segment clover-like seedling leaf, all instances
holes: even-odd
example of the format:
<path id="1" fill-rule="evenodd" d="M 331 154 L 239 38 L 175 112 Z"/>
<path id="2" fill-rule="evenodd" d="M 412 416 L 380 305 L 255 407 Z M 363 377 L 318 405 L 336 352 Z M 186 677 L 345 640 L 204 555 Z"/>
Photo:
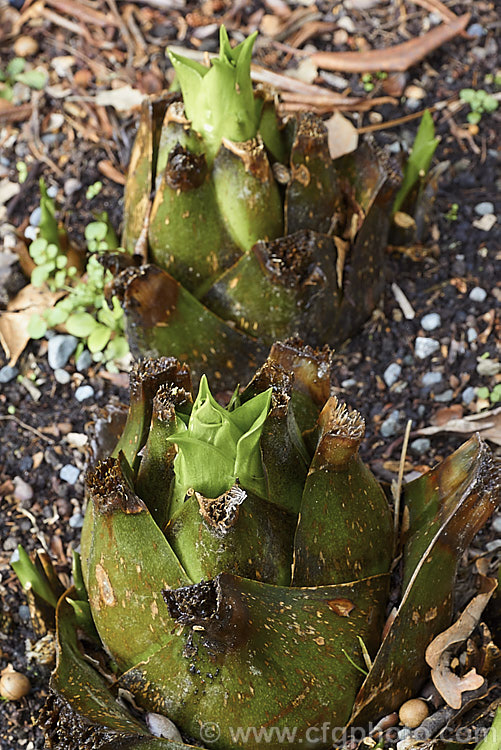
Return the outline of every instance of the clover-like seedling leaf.
<path id="1" fill-rule="evenodd" d="M 71 314 L 66 323 L 66 327 L 69 333 L 79 338 L 84 338 L 91 335 L 98 324 L 94 317 L 90 313 L 84 312 Z"/>
<path id="2" fill-rule="evenodd" d="M 43 337 L 47 331 L 48 327 L 47 323 L 41 316 L 37 314 L 33 314 L 30 319 L 28 324 L 27 331 L 30 338 L 35 339 L 39 339 Z"/>

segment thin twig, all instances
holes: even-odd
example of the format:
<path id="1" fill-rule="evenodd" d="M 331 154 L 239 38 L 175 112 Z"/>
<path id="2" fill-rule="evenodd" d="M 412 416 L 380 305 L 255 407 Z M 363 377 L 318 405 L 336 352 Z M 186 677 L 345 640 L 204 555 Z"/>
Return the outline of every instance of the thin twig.
<path id="1" fill-rule="evenodd" d="M 408 443 L 412 424 L 412 420 L 408 420 L 405 431 L 403 442 L 398 475 L 396 486 L 394 489 L 392 486 L 392 492 L 394 500 L 394 554 L 395 554 L 398 542 L 399 522 L 400 508 L 401 492 L 404 470 L 406 456 Z"/>
<path id="2" fill-rule="evenodd" d="M 14 415 L 0 415 L 0 420 L 10 420 L 14 421 L 18 424 L 24 429 L 31 432 L 40 438 L 50 443 L 55 443 L 56 441 L 48 436 L 45 435 L 41 432 L 35 428 L 28 424 L 24 422 Z"/>

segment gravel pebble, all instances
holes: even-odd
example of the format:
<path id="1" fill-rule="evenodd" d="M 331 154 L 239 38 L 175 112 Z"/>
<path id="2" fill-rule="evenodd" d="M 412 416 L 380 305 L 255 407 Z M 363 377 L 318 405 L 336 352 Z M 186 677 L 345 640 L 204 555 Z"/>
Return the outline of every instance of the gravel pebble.
<path id="1" fill-rule="evenodd" d="M 13 480 L 14 486 L 14 495 L 15 499 L 22 503 L 29 502 L 33 497 L 33 490 L 31 486 L 20 477 L 16 476 Z"/>
<path id="2" fill-rule="evenodd" d="M 465 405 L 469 405 L 475 399 L 476 395 L 476 390 L 473 386 L 469 386 L 463 391 L 462 396 L 462 401 Z"/>
<path id="3" fill-rule="evenodd" d="M 78 344 L 78 340 L 75 336 L 59 334 L 50 339 L 48 343 L 48 360 L 50 367 L 54 370 L 60 369 L 64 367 L 75 350 Z"/>
<path id="4" fill-rule="evenodd" d="M 85 349 L 78 358 L 76 362 L 76 368 L 78 372 L 83 372 L 87 370 L 93 363 L 92 356 L 89 350 Z"/>
<path id="5" fill-rule="evenodd" d="M 75 393 L 75 397 L 77 401 L 81 402 L 85 400 L 94 396 L 94 390 L 91 386 L 87 385 L 82 385 L 76 389 Z"/>
<path id="6" fill-rule="evenodd" d="M 430 371 L 422 375 L 422 385 L 425 387 L 430 387 L 439 383 L 442 381 L 443 377 L 442 372 Z"/>
<path id="7" fill-rule="evenodd" d="M 480 287 L 474 287 L 470 292 L 469 297 L 472 301 L 481 303 L 486 299 L 487 295 L 486 290 Z"/>
<path id="8" fill-rule="evenodd" d="M 477 331 L 474 328 L 470 327 L 467 331 L 467 339 L 468 343 L 471 343 L 477 339 L 478 335 Z"/>
<path id="9" fill-rule="evenodd" d="M 57 382 L 61 384 L 66 384 L 70 381 L 71 377 L 69 373 L 65 370 L 61 368 L 59 368 L 55 370 L 54 375 Z"/>
<path id="10" fill-rule="evenodd" d="M 422 328 L 426 331 L 431 331 L 436 329 L 440 327 L 441 323 L 441 316 L 437 313 L 429 313 L 424 316 L 421 320 L 421 324 Z"/>
<path id="11" fill-rule="evenodd" d="M 423 454 L 430 450 L 431 445 L 431 441 L 427 438 L 418 438 L 410 443 L 410 448 L 412 452 L 418 455 Z"/>
<path id="12" fill-rule="evenodd" d="M 80 475 L 80 470 L 75 466 L 71 464 L 65 464 L 61 469 L 59 473 L 60 478 L 64 481 L 70 484 L 75 484 L 78 479 Z"/>
<path id="13" fill-rule="evenodd" d="M 401 366 L 397 363 L 393 362 L 386 368 L 383 374 L 383 378 L 387 386 L 390 387 L 397 381 L 400 375 L 402 370 Z"/>
<path id="14" fill-rule="evenodd" d="M 420 359 L 424 359 L 433 354 L 440 349 L 440 345 L 438 341 L 431 338 L 417 336 L 415 342 L 415 356 Z"/>
<path id="15" fill-rule="evenodd" d="M 31 213 L 29 219 L 29 224 L 34 227 L 39 227 L 41 219 L 41 210 L 40 206 L 37 206 Z"/>
<path id="16" fill-rule="evenodd" d="M 437 394 L 434 396 L 434 400 L 439 402 L 446 403 L 450 402 L 453 398 L 453 390 L 451 389 L 447 389 L 441 393 Z"/>
<path id="17" fill-rule="evenodd" d="M 0 383 L 4 384 L 9 382 L 13 380 L 17 375 L 19 371 L 16 367 L 12 367 L 8 365 L 6 365 L 0 369 Z"/>
<path id="18" fill-rule="evenodd" d="M 31 618 L 30 610 L 28 606 L 28 605 L 23 604 L 19 606 L 18 610 L 19 618 L 25 622 L 27 622 L 31 620 Z"/>
<path id="19" fill-rule="evenodd" d="M 492 523 L 492 530 L 496 533 L 500 534 L 501 536 L 501 515 L 497 515 L 494 519 Z"/>
<path id="20" fill-rule="evenodd" d="M 72 515 L 69 520 L 69 525 L 71 528 L 78 529 L 82 528 L 84 521 L 84 517 L 81 513 L 77 513 L 73 515 Z"/>
<path id="21" fill-rule="evenodd" d="M 481 359 L 476 366 L 476 370 L 478 374 L 489 377 L 496 375 L 501 371 L 501 365 L 499 361 L 489 358 Z"/>
<path id="22" fill-rule="evenodd" d="M 82 186 L 81 182 L 75 178 L 69 178 L 65 183 L 63 188 L 65 196 L 69 197 L 79 190 Z"/>
<path id="23" fill-rule="evenodd" d="M 476 37 L 480 37 L 486 35 L 486 31 L 481 24 L 477 23 L 473 23 L 468 27 L 467 32 L 470 36 Z"/>
<path id="24" fill-rule="evenodd" d="M 350 388 L 356 385 L 356 380 L 352 378 L 348 379 L 347 379 L 341 382 L 341 387 L 346 388 Z"/>
<path id="25" fill-rule="evenodd" d="M 38 229 L 32 225 L 28 225 L 24 231 L 24 236 L 28 239 L 33 241 L 37 238 L 38 234 Z"/>
<path id="26" fill-rule="evenodd" d="M 387 419 L 382 422 L 380 430 L 382 436 L 386 438 L 394 436 L 399 430 L 399 419 L 400 415 L 399 410 L 393 410 L 387 418 Z"/>
<path id="27" fill-rule="evenodd" d="M 478 215 L 483 216 L 489 214 L 493 214 L 495 210 L 492 202 L 488 201 L 484 201 L 477 204 L 474 208 L 475 211 Z"/>

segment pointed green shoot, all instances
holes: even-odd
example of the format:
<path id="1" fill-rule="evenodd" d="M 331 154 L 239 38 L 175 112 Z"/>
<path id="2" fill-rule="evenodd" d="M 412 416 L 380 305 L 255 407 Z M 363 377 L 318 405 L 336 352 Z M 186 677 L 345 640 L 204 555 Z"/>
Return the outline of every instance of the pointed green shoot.
<path id="1" fill-rule="evenodd" d="M 413 147 L 405 168 L 403 182 L 395 198 L 393 209 L 393 214 L 400 210 L 407 196 L 415 184 L 420 178 L 425 176 L 429 169 L 433 155 L 440 139 L 435 137 L 435 130 L 433 120 L 429 110 L 425 110 L 414 142 Z"/>
<path id="2" fill-rule="evenodd" d="M 178 77 L 183 96 L 186 115 L 195 130 L 200 133 L 206 143 L 208 160 L 210 164 L 218 150 L 223 138 L 239 142 L 253 138 L 257 133 L 262 102 L 254 98 L 250 73 L 250 67 L 253 45 L 258 32 L 250 36 L 234 49 L 231 48 L 226 30 L 223 25 L 220 31 L 220 57 L 212 61 L 211 67 L 207 68 L 199 63 L 169 51 L 169 56 Z"/>
<path id="3" fill-rule="evenodd" d="M 48 194 L 46 185 L 44 180 L 41 177 L 39 183 L 41 196 L 40 200 L 41 217 L 39 226 L 40 230 L 40 237 L 46 240 L 49 244 L 53 243 L 59 248 L 60 244 L 59 239 L 58 223 L 55 214 L 55 205 L 54 201 Z"/>
<path id="4" fill-rule="evenodd" d="M 17 552 L 17 556 L 15 552 L 10 562 L 13 569 L 25 590 L 30 590 L 45 601 L 50 605 L 55 608 L 57 604 L 57 597 L 51 588 L 48 581 L 36 567 L 25 550 L 22 545 L 18 545 Z"/>
<path id="5" fill-rule="evenodd" d="M 264 423 L 270 407 L 271 389 L 264 391 L 242 405 L 235 407 L 233 402 L 231 412 L 220 406 L 210 392 L 205 374 L 201 380 L 198 394 L 187 427 L 179 420 L 179 431 L 166 440 L 178 446 L 178 454 L 174 462 L 175 479 L 172 506 L 182 505 L 187 491 L 191 488 L 209 498 L 214 498 L 230 489 L 238 479 L 242 487 L 266 499 L 266 487 L 260 452 L 260 439 Z"/>

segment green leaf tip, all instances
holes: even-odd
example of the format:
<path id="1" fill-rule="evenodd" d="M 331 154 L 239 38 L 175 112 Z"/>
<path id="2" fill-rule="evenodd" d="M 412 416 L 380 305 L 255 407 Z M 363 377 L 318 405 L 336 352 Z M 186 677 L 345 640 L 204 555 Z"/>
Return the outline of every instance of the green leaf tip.
<path id="1" fill-rule="evenodd" d="M 408 195 L 418 180 L 426 175 L 429 169 L 431 162 L 439 141 L 439 137 L 435 137 L 435 131 L 433 119 L 429 110 L 426 110 L 423 115 L 414 142 L 413 147 L 405 168 L 403 182 L 395 198 L 393 209 L 393 213 L 399 211 Z"/>
<path id="2" fill-rule="evenodd" d="M 213 59 L 209 68 L 198 62 L 177 54 L 169 50 L 168 54 L 177 75 L 183 96 L 185 112 L 193 127 L 204 138 L 210 162 L 215 157 L 223 138 L 238 142 L 246 141 L 256 136 L 258 129 L 262 105 L 262 101 L 254 98 L 250 69 L 253 45 L 257 36 L 257 31 L 232 49 L 225 26 L 220 27 L 220 53 L 218 58 Z"/>
<path id="3" fill-rule="evenodd" d="M 182 418 L 178 419 L 178 431 L 167 440 L 178 445 L 178 454 L 174 462 L 175 481 L 174 498 L 181 503 L 188 490 L 193 489 L 209 498 L 214 498 L 229 490 L 237 482 L 245 489 L 261 497 L 266 497 L 265 481 L 260 450 L 260 439 L 271 401 L 271 387 L 241 405 L 234 394 L 228 408 L 222 407 L 211 394 L 206 376 L 201 377 L 199 390 L 187 426 Z"/>
<path id="4" fill-rule="evenodd" d="M 51 588 L 47 579 L 39 572 L 22 545 L 18 545 L 17 550 L 11 558 L 10 563 L 20 582 L 25 590 L 32 590 L 34 594 L 38 596 L 55 608 L 57 604 L 57 597 Z"/>

